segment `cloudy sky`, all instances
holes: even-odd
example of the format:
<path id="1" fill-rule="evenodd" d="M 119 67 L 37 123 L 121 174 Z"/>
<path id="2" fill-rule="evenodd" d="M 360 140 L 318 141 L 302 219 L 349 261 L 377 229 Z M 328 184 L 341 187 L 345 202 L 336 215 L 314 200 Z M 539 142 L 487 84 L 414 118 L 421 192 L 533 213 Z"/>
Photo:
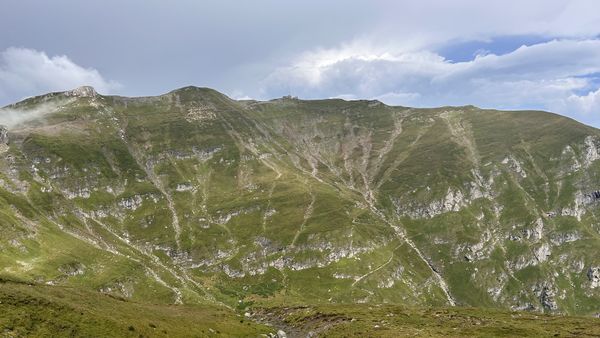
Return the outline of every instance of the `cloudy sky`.
<path id="1" fill-rule="evenodd" d="M 85 84 L 94 86 L 101 93 L 134 96 L 160 94 L 185 85 L 209 86 L 236 98 L 268 99 L 290 94 L 305 98 L 376 98 L 389 104 L 421 107 L 471 104 L 483 107 L 506 109 L 543 109 L 569 116 L 585 123 L 600 127 L 600 0 L 504 0 L 500 1 L 454 0 L 385 1 L 381 0 L 316 0 L 194 1 L 114 0 L 90 1 L 0 0 L 0 106 L 37 94 L 69 89 Z"/>

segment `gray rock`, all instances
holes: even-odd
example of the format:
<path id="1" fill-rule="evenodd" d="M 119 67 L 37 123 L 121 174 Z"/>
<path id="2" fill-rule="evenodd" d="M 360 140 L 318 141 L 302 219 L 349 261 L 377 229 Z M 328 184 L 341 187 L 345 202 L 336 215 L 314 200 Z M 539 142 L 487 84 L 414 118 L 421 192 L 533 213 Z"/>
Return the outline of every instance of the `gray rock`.
<path id="1" fill-rule="evenodd" d="M 547 284 L 542 287 L 542 289 L 540 295 L 540 301 L 545 310 L 548 310 L 553 311 L 558 309 L 558 306 L 555 300 L 556 293 L 552 286 Z"/>
<path id="2" fill-rule="evenodd" d="M 591 288 L 595 288 L 600 286 L 600 267 L 590 267 L 587 274 L 588 278 L 589 279 L 591 284 Z"/>
<path id="3" fill-rule="evenodd" d="M 7 145 L 9 142 L 8 134 L 8 130 L 6 126 L 0 125 L 0 144 L 2 144 Z"/>
<path id="4" fill-rule="evenodd" d="M 78 97 L 95 97 L 98 95 L 94 88 L 90 86 L 82 86 L 77 88 L 70 91 L 65 92 L 65 95 L 69 96 Z"/>
<path id="5" fill-rule="evenodd" d="M 71 264 L 66 264 L 59 267 L 58 270 L 63 273 L 69 276 L 83 275 L 85 272 L 85 267 L 83 264 L 79 263 L 69 263 Z"/>
<path id="6" fill-rule="evenodd" d="M 546 243 L 545 243 L 535 250 L 534 254 L 537 260 L 541 263 L 546 261 L 551 254 L 551 250 L 550 246 Z"/>

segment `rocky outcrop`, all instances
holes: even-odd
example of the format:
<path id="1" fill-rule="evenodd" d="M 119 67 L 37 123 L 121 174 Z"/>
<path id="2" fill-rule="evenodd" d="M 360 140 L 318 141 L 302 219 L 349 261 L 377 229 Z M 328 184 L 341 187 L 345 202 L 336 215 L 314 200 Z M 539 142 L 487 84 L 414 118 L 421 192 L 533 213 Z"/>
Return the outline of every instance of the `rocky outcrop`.
<path id="1" fill-rule="evenodd" d="M 7 127 L 0 125 L 0 153 L 3 153 L 7 151 L 8 149 L 9 140 L 8 131 Z"/>
<path id="2" fill-rule="evenodd" d="M 68 190 L 63 191 L 63 195 L 64 194 L 66 198 L 71 199 L 78 198 L 82 198 L 86 199 L 90 197 L 91 193 L 89 189 L 85 187 L 81 188 L 77 188 L 72 191 Z"/>
<path id="3" fill-rule="evenodd" d="M 174 189 L 178 192 L 182 192 L 191 191 L 194 189 L 192 184 L 188 182 L 184 182 L 186 183 L 181 183 L 177 184 L 176 188 Z"/>
<path id="4" fill-rule="evenodd" d="M 582 238 L 579 232 L 572 232 L 568 233 L 559 233 L 552 236 L 551 241 L 554 245 L 561 245 L 565 243 L 574 242 Z"/>
<path id="5" fill-rule="evenodd" d="M 527 174 L 523 168 L 521 162 L 518 161 L 513 155 L 509 155 L 500 162 L 504 164 L 508 165 L 508 167 L 522 178 L 526 178 Z"/>
<path id="6" fill-rule="evenodd" d="M 536 258 L 538 262 L 542 263 L 548 260 L 548 256 L 549 258 L 551 254 L 551 249 L 549 245 L 547 243 L 543 243 L 541 246 L 536 249 L 534 253 Z"/>
<path id="7" fill-rule="evenodd" d="M 554 311 L 558 310 L 558 305 L 555 299 L 556 295 L 556 291 L 554 287 L 549 283 L 543 283 L 539 287 L 538 291 L 539 293 L 539 299 L 542 306 L 545 311 Z"/>
<path id="8" fill-rule="evenodd" d="M 85 271 L 85 267 L 83 264 L 79 263 L 69 263 L 71 264 L 66 264 L 61 266 L 58 270 L 68 276 L 84 275 Z"/>
<path id="9" fill-rule="evenodd" d="M 128 209 L 133 211 L 140 207 L 141 206 L 143 202 L 143 198 L 139 195 L 135 195 L 130 197 L 122 199 L 118 202 L 119 206 L 124 207 L 122 208 Z"/>
<path id="10" fill-rule="evenodd" d="M 544 224 L 542 218 L 538 218 L 533 224 L 533 227 L 528 229 L 523 230 L 523 233 L 524 237 L 533 241 L 538 241 L 542 239 L 543 234 Z"/>
<path id="11" fill-rule="evenodd" d="M 600 159 L 600 155 L 598 149 L 598 139 L 591 136 L 589 136 L 585 138 L 584 143 L 585 154 L 584 155 L 584 163 L 586 167 L 590 167 L 591 163 L 599 159 Z"/>
<path id="12" fill-rule="evenodd" d="M 115 294 L 122 297 L 129 298 L 133 297 L 134 289 L 134 284 L 129 281 L 118 281 L 111 284 L 101 287 L 99 291 L 103 293 L 110 294 Z"/>
<path id="13" fill-rule="evenodd" d="M 444 213 L 454 211 L 458 211 L 468 203 L 462 191 L 450 188 L 448 190 L 444 198 L 439 200 L 434 201 L 426 205 L 420 205 L 413 202 L 405 205 L 398 199 L 392 198 L 392 202 L 395 204 L 396 213 L 400 216 L 406 215 L 412 218 L 431 218 Z"/>
<path id="14" fill-rule="evenodd" d="M 587 273 L 587 276 L 590 282 L 590 286 L 591 288 L 595 288 L 600 287 L 600 267 L 590 267 Z"/>
<path id="15" fill-rule="evenodd" d="M 573 203 L 568 207 L 562 208 L 560 214 L 563 216 L 571 216 L 577 218 L 578 221 L 580 221 L 585 212 L 585 206 L 591 202 L 591 197 L 584 194 L 579 191 L 577 191 Z"/>
<path id="16" fill-rule="evenodd" d="M 2 144 L 7 145 L 9 141 L 8 134 L 8 130 L 6 126 L 0 125 L 0 144 Z"/>
<path id="17" fill-rule="evenodd" d="M 89 86 L 82 86 L 75 89 L 68 91 L 64 93 L 66 96 L 83 98 L 84 97 L 92 98 L 98 96 L 98 94 L 93 87 Z"/>

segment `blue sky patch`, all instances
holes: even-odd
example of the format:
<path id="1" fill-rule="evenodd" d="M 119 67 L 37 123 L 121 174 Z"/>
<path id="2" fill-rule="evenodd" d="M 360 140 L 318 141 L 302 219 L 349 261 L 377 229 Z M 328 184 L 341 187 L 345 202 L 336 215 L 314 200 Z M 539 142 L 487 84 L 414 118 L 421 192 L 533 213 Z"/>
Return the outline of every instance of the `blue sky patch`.
<path id="1" fill-rule="evenodd" d="M 532 45 L 550 41 L 551 39 L 538 36 L 533 36 L 521 35 L 519 36 L 508 36 L 496 37 L 487 41 L 471 41 L 455 43 L 451 43 L 436 51 L 439 54 L 444 57 L 444 58 L 453 62 L 464 62 L 473 60 L 477 54 L 490 54 L 501 55 L 509 53 L 517 49 L 523 45 Z"/>

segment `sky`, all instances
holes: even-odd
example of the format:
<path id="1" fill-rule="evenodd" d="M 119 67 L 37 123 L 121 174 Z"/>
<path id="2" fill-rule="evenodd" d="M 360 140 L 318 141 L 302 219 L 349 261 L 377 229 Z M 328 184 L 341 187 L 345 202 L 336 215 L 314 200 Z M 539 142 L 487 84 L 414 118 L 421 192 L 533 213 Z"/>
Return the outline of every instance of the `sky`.
<path id="1" fill-rule="evenodd" d="M 452 0 L 387 1 L 383 0 L 216 0 L 212 1 L 98 0 L 0 0 L 0 106 L 46 92 L 67 90 L 83 85 L 92 85 L 99 93 L 132 96 L 158 95 L 186 85 L 211 87 L 237 99 L 248 98 L 266 100 L 290 94 L 305 99 L 324 98 L 377 99 L 391 105 L 422 107 L 466 105 L 500 109 L 535 109 L 552 111 L 600 128 L 600 0 L 504 0 L 500 1 Z"/>

